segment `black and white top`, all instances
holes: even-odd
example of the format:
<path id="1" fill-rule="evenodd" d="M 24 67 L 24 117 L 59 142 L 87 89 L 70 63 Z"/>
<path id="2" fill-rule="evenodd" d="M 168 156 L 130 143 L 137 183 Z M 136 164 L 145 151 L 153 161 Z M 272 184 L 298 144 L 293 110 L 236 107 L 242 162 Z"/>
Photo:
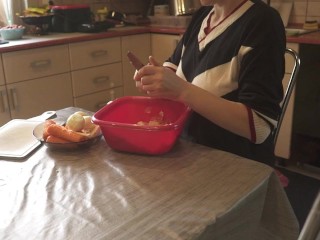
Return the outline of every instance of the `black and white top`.
<path id="1" fill-rule="evenodd" d="M 246 0 L 223 21 L 209 31 L 210 17 L 214 11 L 214 7 L 202 7 L 195 13 L 189 26 L 173 54 L 163 65 L 176 71 L 178 76 L 216 95 L 232 101 L 241 102 L 247 107 L 250 120 L 251 140 L 236 135 L 217 126 L 197 113 L 193 113 L 187 126 L 186 132 L 195 142 L 234 153 L 272 165 L 274 158 L 273 142 L 270 133 L 276 124 L 280 109 L 279 105 L 283 97 L 282 81 L 284 74 L 284 56 L 286 41 L 284 27 L 280 16 L 277 11 L 259 0 Z"/>

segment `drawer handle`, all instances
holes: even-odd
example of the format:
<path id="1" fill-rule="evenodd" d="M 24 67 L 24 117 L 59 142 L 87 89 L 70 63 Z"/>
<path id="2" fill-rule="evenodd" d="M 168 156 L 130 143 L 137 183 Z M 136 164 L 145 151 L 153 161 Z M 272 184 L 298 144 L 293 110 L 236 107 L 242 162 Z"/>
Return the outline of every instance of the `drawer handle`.
<path id="1" fill-rule="evenodd" d="M 10 90 L 10 94 L 11 104 L 12 110 L 16 110 L 18 107 L 18 99 L 17 95 L 16 90 L 15 88 L 11 88 Z"/>
<path id="2" fill-rule="evenodd" d="M 51 60 L 49 59 L 45 59 L 47 60 L 41 60 L 32 62 L 31 65 L 32 68 L 41 68 L 46 67 L 50 65 L 51 65 Z"/>
<path id="3" fill-rule="evenodd" d="M 93 51 L 91 54 L 91 56 L 95 58 L 95 57 L 99 57 L 107 55 L 108 51 L 106 50 L 96 50 L 98 51 Z"/>
<path id="4" fill-rule="evenodd" d="M 93 83 L 97 84 L 104 83 L 110 80 L 109 76 L 99 76 L 101 77 L 97 77 L 93 79 Z"/>
<path id="5" fill-rule="evenodd" d="M 2 110 L 1 112 L 7 112 L 9 109 L 8 101 L 6 95 L 7 95 L 5 89 L 4 91 L 0 91 L 0 95 L 2 100 L 1 104 Z"/>

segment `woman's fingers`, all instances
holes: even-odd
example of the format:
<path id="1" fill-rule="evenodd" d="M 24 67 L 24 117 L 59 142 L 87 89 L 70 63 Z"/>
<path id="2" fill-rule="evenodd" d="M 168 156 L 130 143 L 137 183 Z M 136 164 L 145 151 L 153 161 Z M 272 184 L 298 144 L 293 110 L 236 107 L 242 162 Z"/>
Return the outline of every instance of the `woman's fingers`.
<path id="1" fill-rule="evenodd" d="M 161 66 L 158 61 L 157 62 L 153 56 L 149 56 L 149 64 L 156 66 Z"/>

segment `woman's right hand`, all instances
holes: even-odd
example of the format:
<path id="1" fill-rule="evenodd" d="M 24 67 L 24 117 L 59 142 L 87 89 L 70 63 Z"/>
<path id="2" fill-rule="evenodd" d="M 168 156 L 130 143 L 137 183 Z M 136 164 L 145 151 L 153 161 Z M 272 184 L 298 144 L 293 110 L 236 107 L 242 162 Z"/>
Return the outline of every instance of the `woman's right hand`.
<path id="1" fill-rule="evenodd" d="M 164 67 L 157 62 L 151 55 L 149 58 L 149 64 L 145 66 L 135 73 L 134 78 L 136 85 L 140 90 L 144 92 L 150 96 L 156 97 L 160 97 L 174 99 L 180 99 L 182 94 L 186 89 L 189 83 L 183 79 L 177 76 L 171 69 Z"/>

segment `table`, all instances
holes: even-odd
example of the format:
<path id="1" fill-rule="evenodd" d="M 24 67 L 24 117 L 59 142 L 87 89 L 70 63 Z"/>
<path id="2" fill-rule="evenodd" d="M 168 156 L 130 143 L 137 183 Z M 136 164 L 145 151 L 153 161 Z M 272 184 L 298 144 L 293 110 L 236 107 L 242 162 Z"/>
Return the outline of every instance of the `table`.
<path id="1" fill-rule="evenodd" d="M 88 149 L 82 149 L 78 151 L 52 151 L 43 145 L 24 161 L 16 160 L 0 159 L 0 236 L 1 240 L 32 239 L 39 240 L 94 239 L 131 240 L 157 239 L 161 240 L 204 239 L 242 240 L 255 239 L 286 240 L 297 239 L 299 232 L 298 224 L 285 193 L 272 169 L 265 165 L 225 152 L 180 140 L 169 153 L 159 156 L 149 156 L 117 152 L 111 149 L 102 138 L 99 142 Z"/>

